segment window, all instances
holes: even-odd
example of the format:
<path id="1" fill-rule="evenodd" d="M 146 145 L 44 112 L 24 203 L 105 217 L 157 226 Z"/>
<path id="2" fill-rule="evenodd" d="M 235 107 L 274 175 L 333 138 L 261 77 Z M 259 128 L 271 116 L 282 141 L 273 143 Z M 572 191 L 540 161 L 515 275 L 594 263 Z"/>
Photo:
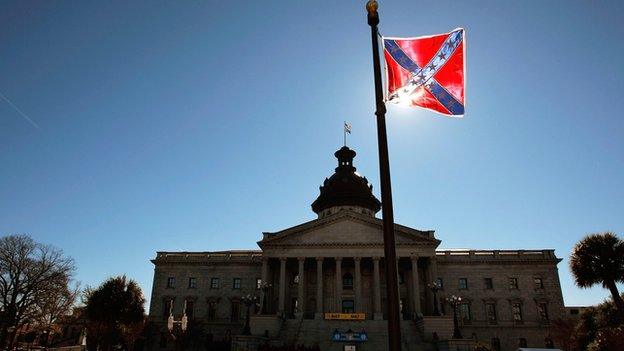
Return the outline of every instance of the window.
<path id="1" fill-rule="evenodd" d="M 186 316 L 190 319 L 192 319 L 194 314 L 194 301 L 192 300 L 187 300 L 185 301 L 186 305 L 185 312 Z"/>
<path id="2" fill-rule="evenodd" d="M 240 302 L 236 300 L 231 302 L 231 320 L 232 322 L 236 322 L 239 320 L 240 314 Z"/>
<path id="3" fill-rule="evenodd" d="M 241 278 L 234 278 L 233 281 L 233 289 L 241 289 Z"/>
<path id="4" fill-rule="evenodd" d="M 512 317 L 514 321 L 519 322 L 523 320 L 522 311 L 522 307 L 520 303 L 513 303 L 512 306 Z"/>
<path id="5" fill-rule="evenodd" d="M 216 319 L 217 306 L 217 302 L 215 301 L 209 301 L 208 304 L 208 318 L 209 320 L 213 320 Z"/>
<path id="6" fill-rule="evenodd" d="M 190 277 L 188 283 L 188 287 L 189 289 L 193 289 L 197 288 L 197 279 L 194 277 Z"/>
<path id="7" fill-rule="evenodd" d="M 215 277 L 211 278 L 211 283 L 210 288 L 213 289 L 218 289 L 219 287 L 219 278 L 213 278 Z"/>
<path id="8" fill-rule="evenodd" d="M 166 287 L 169 288 L 175 288 L 175 277 L 168 277 L 167 279 L 167 283 Z"/>
<path id="9" fill-rule="evenodd" d="M 484 278 L 484 281 L 485 289 L 493 289 L 493 279 L 491 278 Z"/>
<path id="10" fill-rule="evenodd" d="M 398 271 L 398 283 L 400 284 L 404 284 L 405 282 L 405 278 L 404 271 L 400 271 L 399 273 Z"/>
<path id="11" fill-rule="evenodd" d="M 468 279 L 466 278 L 460 278 L 459 281 L 459 289 L 468 289 Z"/>
<path id="12" fill-rule="evenodd" d="M 461 303 L 460 306 L 460 315 L 463 321 L 469 321 L 471 320 L 470 305 L 467 303 Z"/>
<path id="13" fill-rule="evenodd" d="M 491 347 L 493 351 L 500 351 L 501 349 L 500 343 L 500 339 L 498 338 L 492 338 L 491 341 Z"/>
<path id="14" fill-rule="evenodd" d="M 544 287 L 543 283 L 543 279 L 540 277 L 535 277 L 533 278 L 534 282 L 534 288 L 537 289 L 543 289 Z"/>
<path id="15" fill-rule="evenodd" d="M 490 322 L 496 322 L 497 318 L 496 311 L 496 307 L 495 303 L 489 302 L 490 303 L 486 303 L 485 308 L 486 306 L 486 312 L 487 320 Z"/>
<path id="16" fill-rule="evenodd" d="M 540 321 L 544 322 L 549 320 L 548 312 L 547 303 L 543 302 L 539 302 L 537 306 L 538 310 L 538 313 Z"/>
<path id="17" fill-rule="evenodd" d="M 260 278 L 256 278 L 256 290 L 260 290 L 262 287 L 262 279 Z"/>
<path id="18" fill-rule="evenodd" d="M 526 338 L 519 338 L 519 341 L 518 346 L 521 348 L 526 348 L 527 346 L 527 342 Z"/>
<path id="19" fill-rule="evenodd" d="M 509 289 L 518 289 L 518 279 L 514 277 L 510 278 L 509 279 Z"/>
<path id="20" fill-rule="evenodd" d="M 342 313 L 354 313 L 354 300 L 343 300 L 342 303 Z"/>
<path id="21" fill-rule="evenodd" d="M 349 273 L 347 273 L 343 275 L 343 288 L 346 289 L 350 290 L 353 289 L 353 276 Z"/>
<path id="22" fill-rule="evenodd" d="M 444 288 L 443 279 L 441 278 L 437 278 L 437 280 L 436 281 L 439 288 L 442 289 Z"/>
<path id="23" fill-rule="evenodd" d="M 165 299 L 163 302 L 163 316 L 166 317 L 173 313 L 173 299 L 172 299 L 168 298 L 170 299 Z"/>

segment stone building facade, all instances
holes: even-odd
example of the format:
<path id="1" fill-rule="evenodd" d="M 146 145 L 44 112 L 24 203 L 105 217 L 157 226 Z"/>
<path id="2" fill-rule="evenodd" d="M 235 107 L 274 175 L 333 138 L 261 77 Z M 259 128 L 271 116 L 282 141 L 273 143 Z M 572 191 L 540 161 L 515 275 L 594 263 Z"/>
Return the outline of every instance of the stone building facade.
<path id="1" fill-rule="evenodd" d="M 158 252 L 153 262 L 155 269 L 149 317 L 160 333 L 153 349 L 170 349 L 174 347 L 167 339 L 167 319 L 171 313 L 177 321 L 185 314 L 190 320 L 201 322 L 202 329 L 214 339 L 229 339 L 242 332 L 247 311 L 243 301 L 244 296 L 258 296 L 259 302 L 250 308 L 251 333 L 273 344 L 294 344 L 319 345 L 322 350 L 343 350 L 344 343 L 330 341 L 334 330 L 367 330 L 368 340 L 358 344 L 358 350 L 384 350 L 386 341 L 385 260 L 383 256 L 382 221 L 374 216 L 381 207 L 365 177 L 360 176 L 353 165 L 354 151 L 344 146 L 335 153 L 339 163 L 335 173 L 325 180 L 312 207 L 318 218 L 277 232 L 265 232 L 257 244 L 261 250 L 213 252 Z M 465 339 L 476 340 L 497 350 L 514 350 L 520 346 L 553 347 L 549 332 L 550 321 L 565 316 L 557 265 L 560 261 L 552 250 L 436 250 L 441 242 L 432 231 L 423 231 L 396 224 L 395 231 L 399 285 L 404 350 L 431 350 L 434 344 L 452 343 L 453 309 L 445 299 L 453 295 L 463 298 L 457 310 L 461 334 Z M 328 312 L 359 313 L 357 320 L 334 320 L 326 316 Z"/>

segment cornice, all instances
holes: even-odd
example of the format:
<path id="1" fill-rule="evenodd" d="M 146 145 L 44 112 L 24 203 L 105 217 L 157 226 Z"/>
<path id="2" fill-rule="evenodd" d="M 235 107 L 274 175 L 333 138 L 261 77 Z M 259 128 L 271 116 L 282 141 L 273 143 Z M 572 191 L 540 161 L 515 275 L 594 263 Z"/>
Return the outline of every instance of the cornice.
<path id="1" fill-rule="evenodd" d="M 383 242 L 376 243 L 366 242 L 320 242 L 316 243 L 276 243 L 264 245 L 264 249 L 278 248 L 289 247 L 300 247 L 304 248 L 321 247 L 334 247 L 338 248 L 345 247 L 379 247 L 383 248 L 384 245 Z M 435 248 L 435 244 L 430 242 L 412 242 L 402 243 L 396 242 L 395 246 L 407 247 L 414 246 L 427 246 Z"/>
<path id="2" fill-rule="evenodd" d="M 347 210 L 342 210 L 337 213 L 324 218 L 314 220 L 280 231 L 274 233 L 264 232 L 264 238 L 256 243 L 261 247 L 293 234 L 302 234 L 310 231 L 316 228 L 324 226 L 350 218 L 357 221 L 371 226 L 377 229 L 382 228 L 382 221 L 378 218 L 366 216 L 356 212 Z M 435 239 L 433 230 L 423 231 L 408 227 L 395 223 L 395 232 L 399 232 L 409 237 L 416 237 L 431 241 L 438 246 L 442 241 Z"/>

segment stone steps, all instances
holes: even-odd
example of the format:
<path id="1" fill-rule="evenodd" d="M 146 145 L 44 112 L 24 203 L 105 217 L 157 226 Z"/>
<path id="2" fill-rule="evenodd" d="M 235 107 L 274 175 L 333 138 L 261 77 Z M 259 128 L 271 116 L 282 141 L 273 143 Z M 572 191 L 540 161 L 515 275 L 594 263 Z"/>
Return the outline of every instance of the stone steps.
<path id="1" fill-rule="evenodd" d="M 344 343 L 331 341 L 331 337 L 335 329 L 342 331 L 349 329 L 358 332 L 365 330 L 368 335 L 368 341 L 359 343 L 358 351 L 382 351 L 387 350 L 387 342 L 388 334 L 386 321 L 375 321 L 371 320 L 361 321 L 340 321 L 318 320 L 301 320 L 291 319 L 285 321 L 278 336 L 272 344 L 281 345 L 289 344 L 311 346 L 317 344 L 322 351 L 342 351 Z M 416 325 L 413 321 L 401 321 L 402 345 L 402 351 L 430 351 L 434 350 L 433 345 L 424 341 Z"/>

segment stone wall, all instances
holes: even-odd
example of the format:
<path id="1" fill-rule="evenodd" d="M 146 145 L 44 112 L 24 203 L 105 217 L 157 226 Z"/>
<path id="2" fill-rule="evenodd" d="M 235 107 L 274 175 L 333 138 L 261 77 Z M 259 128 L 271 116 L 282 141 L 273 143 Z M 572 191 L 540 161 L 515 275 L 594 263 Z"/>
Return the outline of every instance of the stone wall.
<path id="1" fill-rule="evenodd" d="M 185 300 L 194 301 L 194 307 L 193 314 L 195 318 L 203 319 L 208 323 L 226 323 L 233 320 L 238 323 L 237 318 L 232 318 L 232 301 L 240 301 L 240 297 L 250 294 L 260 295 L 256 287 L 256 282 L 261 276 L 261 266 L 260 255 L 252 251 L 243 254 L 227 255 L 204 254 L 200 253 L 192 254 L 179 253 L 173 254 L 169 253 L 165 254 L 160 253 L 154 261 L 155 265 L 154 279 L 150 304 L 149 318 L 153 321 L 164 320 L 169 311 L 164 311 L 165 300 L 170 299 L 174 301 L 173 314 L 178 317 L 182 315 Z M 216 304 L 216 314 L 213 320 L 208 318 L 208 302 L 213 300 Z M 245 307 L 241 302 L 239 306 L 238 320 L 243 320 L 245 315 Z M 211 278 L 219 278 L 219 285 L 215 288 L 211 287 Z M 172 276 L 175 280 L 175 287 L 167 287 L 167 281 Z M 196 278 L 196 287 L 189 287 L 189 278 Z M 234 287 L 234 278 L 240 279 L 240 288 Z"/>
<path id="2" fill-rule="evenodd" d="M 443 288 L 439 293 L 441 303 L 447 297 L 453 295 L 460 296 L 469 305 L 470 319 L 460 318 L 461 332 L 465 338 L 475 337 L 486 344 L 491 344 L 493 338 L 499 338 L 502 350 L 514 350 L 520 345 L 521 339 L 525 339 L 528 347 L 545 347 L 551 320 L 565 317 L 565 312 L 559 279 L 557 264 L 560 260 L 556 258 L 552 250 L 526 251 L 522 250 L 506 251 L 501 250 L 485 251 L 468 250 L 470 251 L 437 251 L 438 277 L 443 281 Z M 496 312 L 496 320 L 490 320 L 486 313 L 486 303 L 494 304 Z M 522 320 L 513 320 L 512 304 L 520 303 Z M 540 303 L 547 305 L 547 318 L 541 317 L 537 309 Z M 448 315 L 452 315 L 452 309 L 448 303 L 442 303 L 442 309 Z M 460 287 L 460 279 L 466 279 L 467 288 Z M 510 279 L 517 280 L 517 288 L 510 283 Z M 492 284 L 489 288 L 486 278 L 491 279 Z M 541 285 L 536 283 L 535 278 L 541 279 Z"/>

